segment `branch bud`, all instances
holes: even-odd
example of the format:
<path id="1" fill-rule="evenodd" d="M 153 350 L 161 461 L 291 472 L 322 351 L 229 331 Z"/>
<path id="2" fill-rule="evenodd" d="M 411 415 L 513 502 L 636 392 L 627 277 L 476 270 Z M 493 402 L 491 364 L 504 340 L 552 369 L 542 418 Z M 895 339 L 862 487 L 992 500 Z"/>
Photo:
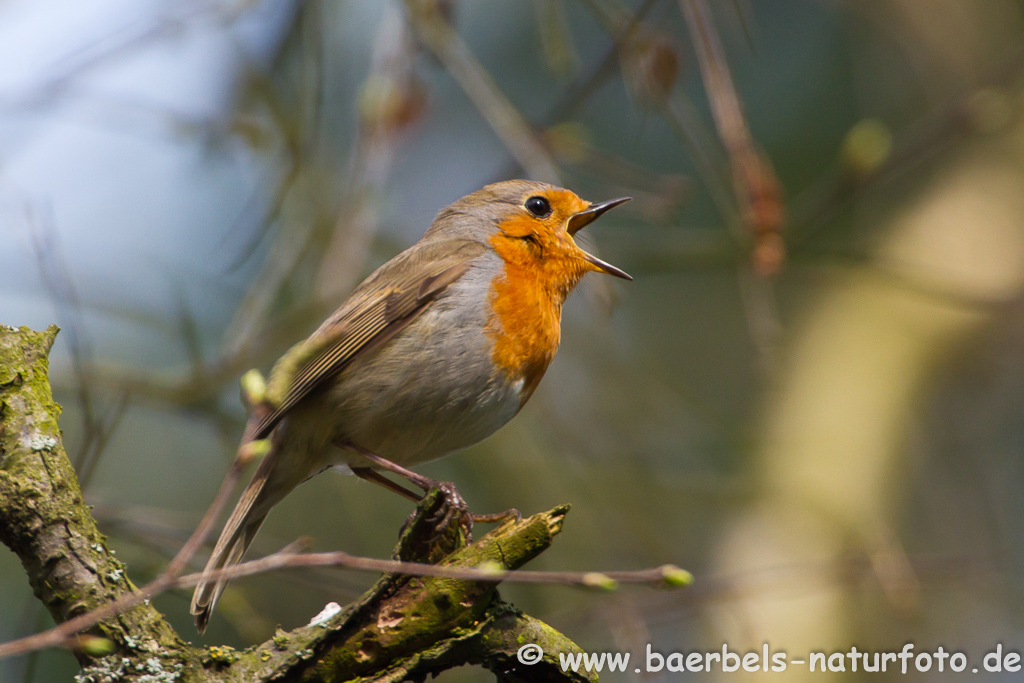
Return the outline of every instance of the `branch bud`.
<path id="1" fill-rule="evenodd" d="M 77 639 L 77 645 L 80 650 L 89 656 L 95 658 L 100 658 L 108 655 L 112 653 L 116 650 L 116 646 L 114 642 L 107 638 L 86 634 L 80 634 Z"/>
<path id="2" fill-rule="evenodd" d="M 240 466 L 246 466 L 253 461 L 264 457 L 270 452 L 272 445 L 269 439 L 259 439 L 244 444 L 240 446 L 236 457 Z"/>
<path id="3" fill-rule="evenodd" d="M 610 592 L 617 590 L 618 586 L 618 582 L 606 575 L 598 572 L 591 572 L 584 575 L 581 582 L 584 586 Z"/>
<path id="4" fill-rule="evenodd" d="M 262 403 L 266 400 L 267 388 L 266 380 L 260 372 L 255 369 L 251 369 L 243 375 L 240 381 L 241 387 L 241 397 L 244 404 L 250 409 L 253 407 Z"/>
<path id="5" fill-rule="evenodd" d="M 671 564 L 667 564 L 660 567 L 662 578 L 666 585 L 670 587 L 682 587 L 687 586 L 693 583 L 694 579 L 693 575 L 689 572 Z"/>

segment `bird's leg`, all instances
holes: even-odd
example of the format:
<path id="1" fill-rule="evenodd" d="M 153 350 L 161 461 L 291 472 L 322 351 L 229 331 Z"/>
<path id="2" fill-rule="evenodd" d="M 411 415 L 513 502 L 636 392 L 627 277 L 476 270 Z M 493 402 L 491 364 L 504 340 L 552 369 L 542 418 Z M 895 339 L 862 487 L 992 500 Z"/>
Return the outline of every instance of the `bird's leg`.
<path id="1" fill-rule="evenodd" d="M 422 502 L 423 496 L 407 489 L 385 477 L 369 467 L 352 467 L 351 471 L 360 478 L 379 485 L 404 497 L 415 503 Z"/>
<path id="2" fill-rule="evenodd" d="M 462 499 L 452 484 L 447 482 L 440 482 L 420 475 L 376 455 L 357 449 L 363 455 L 385 469 L 394 468 L 389 470 L 409 479 L 413 483 L 427 491 L 431 488 L 437 487 L 449 495 L 448 486 L 461 502 Z M 414 502 L 420 502 L 422 497 L 395 483 L 370 468 L 352 468 L 353 473 L 366 480 L 380 485 L 401 495 Z M 522 514 L 515 507 L 501 512 L 485 514 L 469 513 L 473 523 L 494 523 L 501 522 L 509 518 L 514 518 L 517 522 L 522 520 Z"/>
<path id="3" fill-rule="evenodd" d="M 452 482 L 441 482 L 419 474 L 353 444 L 346 443 L 338 446 L 357 452 L 379 468 L 393 473 L 406 479 L 425 492 L 437 487 L 444 495 L 446 504 L 428 520 L 438 531 L 438 535 L 444 532 L 453 522 L 458 521 L 466 534 L 467 542 L 471 542 L 474 517 L 468 510 L 468 506 Z M 417 495 L 369 468 L 352 468 L 353 472 L 360 477 L 389 489 L 415 502 L 422 500 L 422 496 Z"/>
<path id="4" fill-rule="evenodd" d="M 349 444 L 347 447 L 354 450 L 380 468 L 391 472 L 402 477 L 426 492 L 433 488 L 442 488 L 443 483 L 412 471 L 377 455 L 356 446 Z"/>

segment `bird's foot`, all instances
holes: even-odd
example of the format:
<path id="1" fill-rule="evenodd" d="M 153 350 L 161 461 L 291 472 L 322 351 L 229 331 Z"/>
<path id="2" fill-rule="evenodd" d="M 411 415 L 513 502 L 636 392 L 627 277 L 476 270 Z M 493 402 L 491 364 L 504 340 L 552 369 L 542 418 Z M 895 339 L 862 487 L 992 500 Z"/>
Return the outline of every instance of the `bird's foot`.
<path id="1" fill-rule="evenodd" d="M 468 506 L 457 490 L 454 484 L 450 482 L 436 482 L 435 486 L 444 496 L 443 503 L 434 514 L 427 518 L 427 522 L 433 525 L 435 530 L 433 540 L 435 541 L 446 533 L 455 524 L 459 524 L 465 535 L 467 544 L 472 542 L 472 532 L 474 517 L 469 511 Z"/>

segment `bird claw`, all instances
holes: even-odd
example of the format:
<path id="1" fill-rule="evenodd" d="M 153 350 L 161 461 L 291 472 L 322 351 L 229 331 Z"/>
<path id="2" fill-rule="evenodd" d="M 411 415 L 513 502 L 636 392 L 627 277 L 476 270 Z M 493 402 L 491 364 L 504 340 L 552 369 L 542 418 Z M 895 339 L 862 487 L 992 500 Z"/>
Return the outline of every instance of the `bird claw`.
<path id="1" fill-rule="evenodd" d="M 466 544 L 473 543 L 473 527 L 475 522 L 492 523 L 502 522 L 512 516 L 517 522 L 522 520 L 522 514 L 514 508 L 499 513 L 475 515 L 469 511 L 468 506 L 452 482 L 432 482 L 431 486 L 442 494 L 441 504 L 430 515 L 423 517 L 423 522 L 434 530 L 428 543 L 435 544 L 451 530 L 453 524 L 457 523 L 465 538 Z M 415 511 L 406 521 L 402 528 L 402 533 L 416 519 Z"/>
<path id="2" fill-rule="evenodd" d="M 499 513 L 477 514 L 471 514 L 474 523 L 495 523 L 502 522 L 510 518 L 514 518 L 516 523 L 522 522 L 523 517 L 519 510 L 514 508 L 509 509 Z"/>
<path id="3" fill-rule="evenodd" d="M 465 501 L 451 482 L 441 482 L 436 485 L 438 489 L 444 496 L 444 502 L 435 513 L 425 520 L 434 527 L 435 531 L 431 541 L 436 541 L 448 531 L 453 523 L 458 522 L 465 534 L 467 543 L 472 542 L 472 534 L 473 518 Z"/>

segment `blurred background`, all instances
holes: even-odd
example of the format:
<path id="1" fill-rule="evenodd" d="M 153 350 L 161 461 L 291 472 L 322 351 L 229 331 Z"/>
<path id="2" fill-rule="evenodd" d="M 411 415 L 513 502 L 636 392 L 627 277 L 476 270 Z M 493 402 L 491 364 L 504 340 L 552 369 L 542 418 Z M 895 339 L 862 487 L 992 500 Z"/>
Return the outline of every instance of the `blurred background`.
<path id="1" fill-rule="evenodd" d="M 564 632 L 587 650 L 678 651 L 770 648 L 795 658 L 812 650 L 963 650 L 975 665 L 998 643 L 1020 650 L 1024 601 L 1024 28 L 1024 3 L 1008 0 L 546 0 L 512 3 L 346 0 L 6 0 L 0 11 L 0 324 L 63 327 L 51 360 L 66 444 L 99 523 L 138 584 L 152 578 L 193 529 L 229 464 L 244 421 L 236 380 L 251 366 L 262 370 L 318 324 L 368 272 L 419 238 L 439 208 L 489 182 L 517 176 L 557 182 L 594 201 L 630 194 L 635 200 L 587 229 L 586 244 L 636 277 L 631 284 L 590 276 L 564 310 L 562 350 L 530 403 L 512 423 L 478 447 L 420 468 L 431 477 L 455 481 L 476 512 L 518 508 L 528 514 L 572 502 L 565 531 L 531 569 L 609 570 L 677 564 L 696 574 L 692 589 L 668 593 L 638 586 L 603 595 L 572 588 L 504 585 L 503 596 Z M 326 473 L 279 504 L 249 554 L 270 552 L 306 534 L 316 548 L 387 557 L 411 504 L 354 478 Z M 232 583 L 205 637 L 194 635 L 186 590 L 156 600 L 184 638 L 243 647 L 307 622 L 327 601 L 349 602 L 373 581 L 372 575 L 320 570 L 271 574 Z M 49 624 L 13 554 L 0 552 L 0 640 L 25 635 Z M 50 651 L 0 663 L 0 681 L 70 681 L 77 667 L 70 653 Z M 486 671 L 460 669 L 442 681 L 490 680 Z M 661 673 L 644 680 L 690 680 L 707 674 Z M 816 678 L 795 665 L 780 680 Z M 936 670 L 899 679 L 933 680 Z"/>

